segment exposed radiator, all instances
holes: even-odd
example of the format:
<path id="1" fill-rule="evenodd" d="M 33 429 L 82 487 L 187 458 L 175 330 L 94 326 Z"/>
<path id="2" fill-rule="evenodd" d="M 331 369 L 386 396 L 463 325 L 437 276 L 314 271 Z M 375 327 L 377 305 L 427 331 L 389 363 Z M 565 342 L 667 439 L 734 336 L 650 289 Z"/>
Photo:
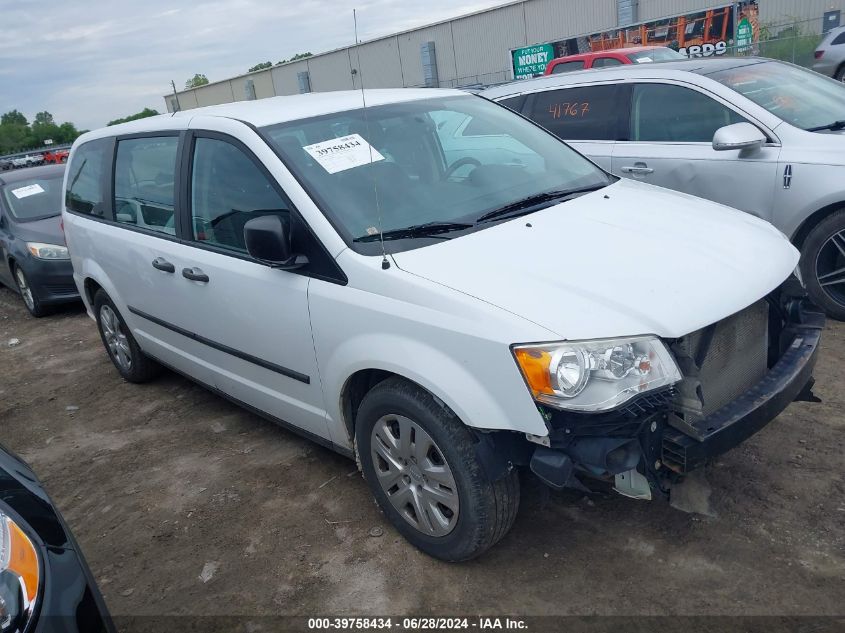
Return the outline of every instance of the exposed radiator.
<path id="1" fill-rule="evenodd" d="M 677 393 L 674 403 L 675 410 L 691 423 L 707 416 L 739 396 L 763 378 L 767 371 L 768 333 L 768 304 L 764 299 L 735 314 L 709 327 L 690 334 L 676 341 L 672 348 L 685 379 L 677 385 Z"/>

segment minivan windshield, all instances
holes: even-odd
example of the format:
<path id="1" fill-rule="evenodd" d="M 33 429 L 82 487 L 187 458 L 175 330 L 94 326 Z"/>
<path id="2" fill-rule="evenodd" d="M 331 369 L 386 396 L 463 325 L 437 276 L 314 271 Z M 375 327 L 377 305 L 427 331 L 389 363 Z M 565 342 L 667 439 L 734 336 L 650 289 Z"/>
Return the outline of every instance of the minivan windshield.
<path id="1" fill-rule="evenodd" d="M 845 120 L 845 85 L 817 73 L 790 65 L 773 61 L 745 65 L 715 72 L 708 76 L 736 91 L 788 123 L 805 130 L 819 130 Z"/>
<path id="2" fill-rule="evenodd" d="M 54 176 L 42 177 L 19 180 L 2 186 L 2 194 L 7 207 L 15 219 L 21 222 L 32 221 L 60 215 L 62 203 L 62 195 L 63 175 L 59 173 Z"/>
<path id="3" fill-rule="evenodd" d="M 609 185 L 611 177 L 552 135 L 503 107 L 476 96 L 467 95 L 415 100 L 342 112 L 264 127 L 265 135 L 348 244 L 363 254 L 381 252 L 376 242 L 380 228 L 388 242 L 389 252 L 414 248 L 490 226 L 492 221 L 527 213 L 590 190 Z M 560 103 L 560 116 L 583 116 L 580 103 L 571 113 Z"/>

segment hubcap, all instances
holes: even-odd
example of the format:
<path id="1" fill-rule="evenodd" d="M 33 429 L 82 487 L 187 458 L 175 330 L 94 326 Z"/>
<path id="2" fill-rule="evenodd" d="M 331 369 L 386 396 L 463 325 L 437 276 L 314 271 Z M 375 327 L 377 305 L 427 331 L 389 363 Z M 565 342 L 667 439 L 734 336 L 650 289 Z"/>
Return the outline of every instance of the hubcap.
<path id="1" fill-rule="evenodd" d="M 131 350 L 126 336 L 120 321 L 114 311 L 107 305 L 103 305 L 100 310 L 100 321 L 105 341 L 110 354 L 113 359 L 122 370 L 130 371 L 132 366 L 132 361 Z"/>
<path id="2" fill-rule="evenodd" d="M 26 305 L 31 311 L 35 311 L 35 302 L 30 287 L 29 287 L 25 276 L 23 272 L 20 268 L 16 268 L 16 280 L 23 299 Z"/>
<path id="3" fill-rule="evenodd" d="M 457 487 L 452 471 L 432 437 L 419 425 L 407 417 L 391 414 L 383 417 L 376 422 L 371 435 L 371 456 L 379 483 L 392 505 L 407 522 L 426 535 L 440 537 L 449 534 L 455 526 L 459 515 L 459 500 Z"/>
<path id="4" fill-rule="evenodd" d="M 819 284 L 828 296 L 840 305 L 845 305 L 845 229 L 830 236 L 820 250 L 816 259 L 816 273 Z"/>

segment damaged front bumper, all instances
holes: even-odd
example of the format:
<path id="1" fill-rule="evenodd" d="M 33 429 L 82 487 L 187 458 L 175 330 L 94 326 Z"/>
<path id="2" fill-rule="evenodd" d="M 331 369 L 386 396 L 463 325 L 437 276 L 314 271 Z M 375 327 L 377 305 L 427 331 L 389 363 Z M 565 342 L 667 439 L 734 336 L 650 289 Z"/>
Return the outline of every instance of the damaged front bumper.
<path id="1" fill-rule="evenodd" d="M 798 400 L 817 401 L 811 391 L 821 332 L 824 326 L 824 315 L 794 290 L 794 286 L 787 284 L 770 297 L 769 362 L 765 375 L 748 390 L 707 416 L 696 419 L 678 415 L 674 404 L 676 395 L 672 390 L 644 395 L 619 410 L 602 414 L 576 414 L 543 408 L 549 432 L 547 445 L 535 447 L 528 462 L 532 471 L 551 487 L 589 490 L 590 479 L 613 481 L 616 491 L 631 497 L 650 499 L 654 492 L 666 492 L 667 486 L 712 458 L 738 445 L 774 419 L 792 402 Z"/>

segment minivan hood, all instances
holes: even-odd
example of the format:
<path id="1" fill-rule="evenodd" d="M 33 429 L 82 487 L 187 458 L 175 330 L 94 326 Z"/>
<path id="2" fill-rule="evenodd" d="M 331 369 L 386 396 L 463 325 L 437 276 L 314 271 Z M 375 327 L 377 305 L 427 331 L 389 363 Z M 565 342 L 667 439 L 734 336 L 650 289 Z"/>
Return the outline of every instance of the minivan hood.
<path id="1" fill-rule="evenodd" d="M 800 253 L 771 224 L 728 207 L 658 187 L 623 179 L 604 189 L 498 225 L 434 245 L 392 255 L 400 269 L 470 295 L 536 323 L 566 340 L 649 334 L 678 338 L 737 312 L 774 290 L 794 271 Z"/>

